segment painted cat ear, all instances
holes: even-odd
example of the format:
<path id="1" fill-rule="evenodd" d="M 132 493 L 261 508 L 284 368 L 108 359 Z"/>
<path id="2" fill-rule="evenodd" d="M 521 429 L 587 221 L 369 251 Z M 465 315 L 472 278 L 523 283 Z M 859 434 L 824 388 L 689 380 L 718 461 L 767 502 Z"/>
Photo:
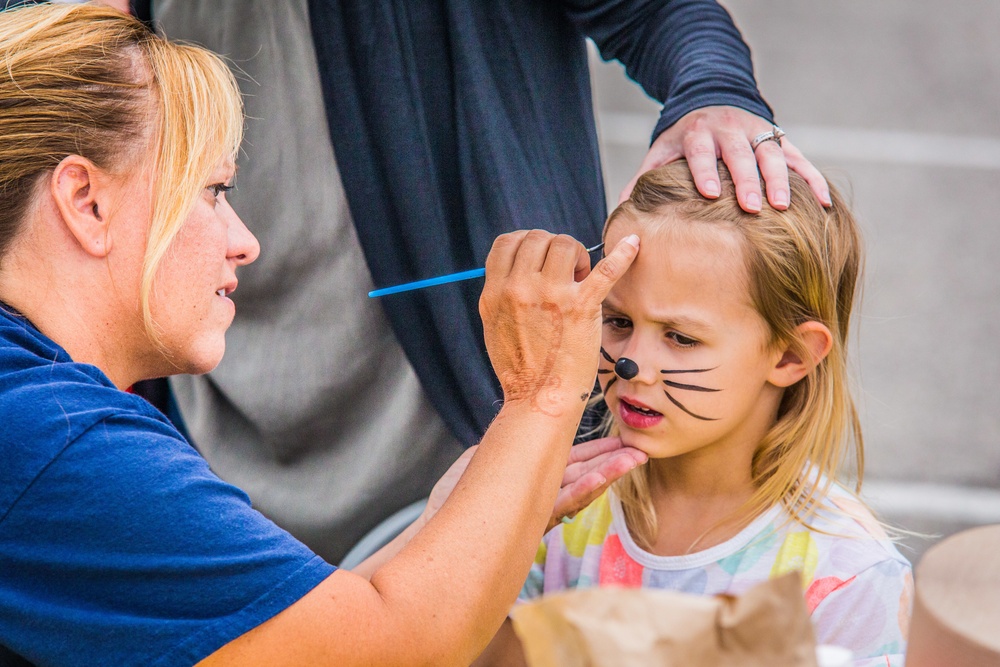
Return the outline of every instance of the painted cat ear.
<path id="1" fill-rule="evenodd" d="M 793 385 L 807 375 L 824 360 L 832 347 L 833 337 L 828 327 L 817 321 L 808 321 L 796 327 L 795 334 L 797 346 L 787 346 L 768 378 L 771 384 L 780 387 L 787 387 Z"/>

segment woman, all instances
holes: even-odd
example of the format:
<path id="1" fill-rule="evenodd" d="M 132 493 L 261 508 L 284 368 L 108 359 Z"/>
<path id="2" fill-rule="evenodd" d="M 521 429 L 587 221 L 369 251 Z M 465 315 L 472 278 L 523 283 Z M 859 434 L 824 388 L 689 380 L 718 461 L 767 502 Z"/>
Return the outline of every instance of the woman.
<path id="1" fill-rule="evenodd" d="M 237 285 L 236 270 L 258 257 L 257 242 L 226 202 L 242 128 L 240 98 L 226 65 L 205 50 L 168 43 L 116 11 L 90 6 L 39 5 L 0 15 L 0 460 L 0 646 L 38 664 L 467 664 L 485 645 L 514 599 L 553 508 L 577 423 L 596 374 L 601 300 L 637 253 L 635 243 L 621 243 L 589 277 L 587 253 L 572 239 L 534 232 L 501 236 L 491 253 L 481 305 L 490 355 L 505 392 L 505 403 L 448 500 L 363 567 L 370 579 L 330 566 L 251 508 L 244 493 L 218 479 L 159 412 L 123 390 L 142 378 L 208 371 L 220 361 L 235 307 L 229 297 Z M 566 489 L 560 508 L 575 508 L 636 460 L 620 454 Z"/>

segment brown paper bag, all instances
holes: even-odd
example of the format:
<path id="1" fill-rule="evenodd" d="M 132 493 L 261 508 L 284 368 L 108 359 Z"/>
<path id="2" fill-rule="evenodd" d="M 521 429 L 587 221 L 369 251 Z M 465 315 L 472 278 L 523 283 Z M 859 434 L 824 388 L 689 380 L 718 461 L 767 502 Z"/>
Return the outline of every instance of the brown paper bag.
<path id="1" fill-rule="evenodd" d="M 515 607 L 512 613 L 513 627 L 520 638 L 529 667 L 753 667 L 817 667 L 815 638 L 801 588 L 801 576 L 795 572 L 758 585 L 741 596 L 699 596 L 649 589 L 599 588 L 568 591 Z"/>

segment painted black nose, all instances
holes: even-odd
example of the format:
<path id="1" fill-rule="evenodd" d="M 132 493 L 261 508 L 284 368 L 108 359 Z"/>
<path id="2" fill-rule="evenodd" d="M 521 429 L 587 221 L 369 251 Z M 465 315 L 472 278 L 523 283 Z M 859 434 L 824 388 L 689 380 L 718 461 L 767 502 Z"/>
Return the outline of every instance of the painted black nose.
<path id="1" fill-rule="evenodd" d="M 638 374 L 639 370 L 638 365 L 632 360 L 621 356 L 615 364 L 615 371 L 616 375 L 625 380 L 631 380 Z"/>

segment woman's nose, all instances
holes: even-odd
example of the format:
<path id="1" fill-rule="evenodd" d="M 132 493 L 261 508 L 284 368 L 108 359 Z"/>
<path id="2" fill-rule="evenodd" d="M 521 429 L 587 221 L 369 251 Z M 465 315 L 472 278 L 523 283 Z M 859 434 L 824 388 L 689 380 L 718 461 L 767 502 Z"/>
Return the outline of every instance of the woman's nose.
<path id="1" fill-rule="evenodd" d="M 235 260 L 239 266 L 250 264 L 258 258 L 260 251 L 260 246 L 258 240 L 246 226 L 238 215 L 233 212 L 233 218 L 230 222 L 228 236 L 229 249 L 228 257 Z"/>

